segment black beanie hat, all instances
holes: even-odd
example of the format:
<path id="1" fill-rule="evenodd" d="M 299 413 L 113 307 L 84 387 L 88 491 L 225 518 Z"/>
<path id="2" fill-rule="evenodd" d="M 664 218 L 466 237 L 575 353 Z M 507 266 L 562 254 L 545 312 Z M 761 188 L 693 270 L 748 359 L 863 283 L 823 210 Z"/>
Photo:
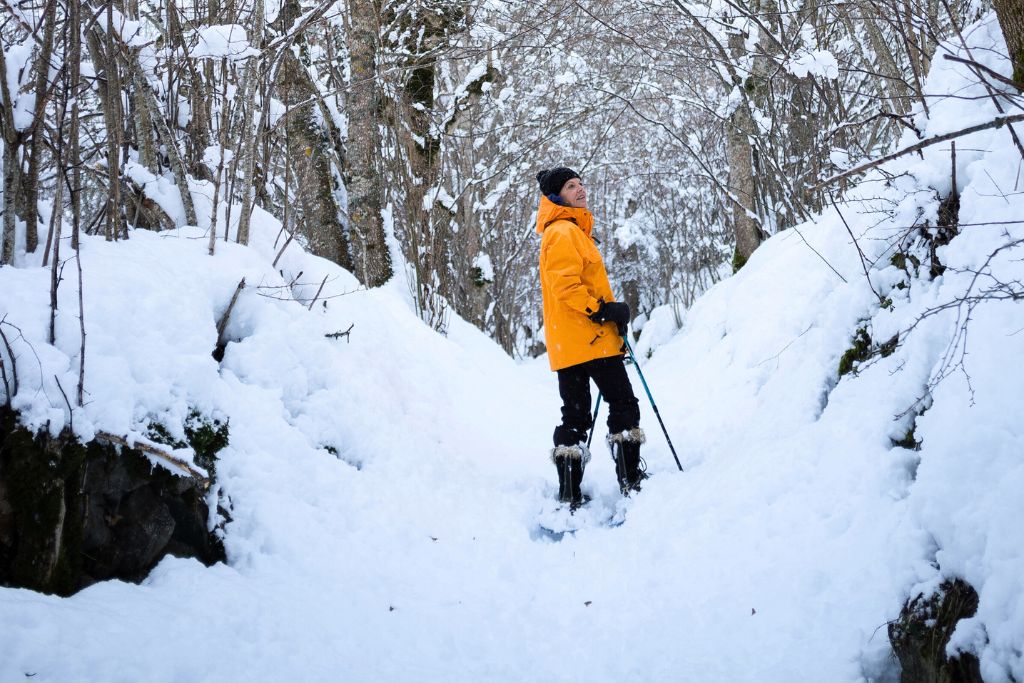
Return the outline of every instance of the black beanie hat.
<path id="1" fill-rule="evenodd" d="M 581 176 L 573 170 L 567 167 L 559 167 L 540 171 L 536 177 L 543 195 L 558 195 L 565 183 L 574 178 L 581 178 Z"/>

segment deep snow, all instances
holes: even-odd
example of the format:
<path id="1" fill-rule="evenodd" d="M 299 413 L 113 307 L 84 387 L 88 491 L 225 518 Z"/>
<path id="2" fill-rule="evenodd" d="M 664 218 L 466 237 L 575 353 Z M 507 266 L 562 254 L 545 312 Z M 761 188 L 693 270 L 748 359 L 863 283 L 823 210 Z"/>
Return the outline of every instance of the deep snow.
<path id="1" fill-rule="evenodd" d="M 232 520 L 226 527 L 227 566 L 165 558 L 142 585 L 106 581 L 66 599 L 0 588 L 0 681 L 524 681 L 834 681 L 889 680 L 895 673 L 885 631 L 906 598 L 957 574 L 980 591 L 979 614 L 957 630 L 956 643 L 979 652 L 987 681 L 1024 680 L 1024 590 L 1021 401 L 1024 311 L 1017 302 L 985 302 L 973 310 L 967 363 L 926 392 L 949 355 L 956 310 L 927 318 L 888 355 L 837 381 L 838 360 L 862 324 L 881 342 L 964 290 L 975 268 L 999 245 L 1024 237 L 1024 224 L 972 226 L 940 253 L 950 269 L 935 281 L 909 278 L 889 262 L 898 229 L 937 209 L 932 187 L 948 192 L 948 147 L 889 165 L 917 176 L 865 184 L 864 197 L 767 241 L 743 269 L 698 300 L 675 336 L 665 312 L 651 316 L 637 345 L 648 380 L 687 472 L 678 473 L 649 406 L 643 402 L 650 479 L 618 528 L 588 527 L 555 543 L 536 531 L 537 514 L 555 492 L 555 473 L 546 456 L 558 410 L 556 381 L 543 358 L 516 364 L 474 328 L 454 317 L 446 339 L 416 318 L 401 278 L 381 290 L 361 291 L 352 275 L 291 245 L 274 270 L 276 221 L 258 213 L 251 248 L 220 242 L 210 258 L 202 227 L 155 234 L 137 230 L 123 244 L 84 239 L 87 404 L 73 414 L 76 432 L 142 433 L 151 419 L 178 426 L 191 408 L 230 418 L 231 442 L 218 463 L 218 492 L 230 500 Z M 29 425 L 58 430 L 69 418 L 54 375 L 66 389 L 77 382 L 79 337 L 74 281 L 62 283 L 57 345 L 47 346 L 48 273 L 28 265 L 0 270 L 0 315 L 25 331 L 16 344 L 22 388 L 14 400 Z M 961 223 L 1019 221 L 1024 211 L 1017 154 L 1004 130 L 990 130 L 960 144 Z M 963 100 L 937 98 L 921 127 L 932 134 L 966 124 Z M 584 482 L 601 501 L 616 500 L 612 465 L 599 445 Z M 217 322 L 242 276 L 249 284 L 232 315 L 225 361 L 212 360 Z M 963 94 L 962 72 L 936 58 L 929 91 Z M 1022 276 L 1019 249 L 997 256 L 992 271 L 1010 280 Z M 872 267 L 872 284 L 893 306 L 879 306 L 842 219 L 848 222 Z M 993 17 L 967 32 L 975 46 L 999 46 Z M 916 423 L 920 452 L 893 446 L 925 406 Z M 968 114 L 981 120 L 995 110 L 979 99 Z M 305 307 L 326 275 L 329 285 L 309 312 Z M 993 52 L 979 52 L 992 68 L 1007 70 Z M 354 324 L 349 340 L 325 338 Z M 904 202 L 887 217 L 869 210 Z M 303 272 L 294 300 L 285 285 Z"/>

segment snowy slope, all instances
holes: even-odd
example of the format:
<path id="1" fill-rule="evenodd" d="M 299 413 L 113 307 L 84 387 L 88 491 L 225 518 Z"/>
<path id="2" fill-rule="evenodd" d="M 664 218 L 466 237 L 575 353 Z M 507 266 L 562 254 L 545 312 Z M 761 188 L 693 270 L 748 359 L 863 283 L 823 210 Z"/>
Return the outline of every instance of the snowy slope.
<path id="1" fill-rule="evenodd" d="M 138 231 L 124 244 L 84 240 L 88 404 L 73 415 L 76 432 L 139 432 L 151 418 L 178 424 L 191 407 L 231 418 L 231 441 L 218 466 L 220 493 L 230 499 L 232 520 L 225 528 L 229 564 L 207 568 L 192 560 L 165 559 L 141 586 L 107 581 L 66 599 L 0 588 L 0 681 L 70 681 L 613 681 L 848 681 L 892 679 L 886 627 L 905 599 L 953 574 L 968 579 L 982 596 L 978 617 L 958 630 L 955 642 L 978 651 L 987 680 L 1024 679 L 1024 549 L 1020 415 L 1024 312 L 1015 302 L 983 302 L 973 311 L 967 374 L 955 371 L 934 386 L 916 428 L 920 452 L 893 446 L 906 433 L 956 334 L 955 310 L 928 317 L 890 354 L 838 380 L 838 361 L 860 325 L 881 342 L 968 287 L 971 275 L 955 268 L 977 266 L 999 245 L 1024 236 L 1021 224 L 969 228 L 941 252 L 947 274 L 895 288 L 907 275 L 889 264 L 893 235 L 938 204 L 926 187 L 948 183 L 948 149 L 893 166 L 916 171 L 893 187 L 867 186 L 865 197 L 766 242 L 738 275 L 719 284 L 689 310 L 682 331 L 657 349 L 643 368 L 687 472 L 678 473 L 652 413 L 644 406 L 651 480 L 627 508 L 624 526 L 586 528 L 555 543 L 536 530 L 536 514 L 556 491 L 546 449 L 558 414 L 557 386 L 543 359 L 516 365 L 470 325 L 454 319 L 448 339 L 438 336 L 414 316 L 403 284 L 362 292 L 349 273 L 291 247 L 275 270 L 273 219 L 257 216 L 253 248 L 221 243 L 210 258 L 201 228 L 156 234 Z M 56 347 L 46 345 L 48 273 L 28 267 L 0 270 L 0 316 L 19 325 L 39 358 L 20 346 L 23 388 L 15 400 L 30 424 L 58 429 L 68 418 L 54 374 L 66 389 L 77 383 L 78 324 L 72 278 L 65 280 Z M 992 130 L 963 142 L 960 173 L 963 224 L 1021 219 L 1024 194 L 1001 197 L 991 187 L 1013 188 L 1019 161 L 1005 131 Z M 232 315 L 224 362 L 211 359 L 217 322 L 241 277 L 249 284 Z M 602 500 L 615 497 L 613 468 L 599 446 L 584 483 Z M 872 286 L 893 303 L 890 311 L 871 293 L 844 218 L 873 266 Z M 959 73 L 937 59 L 929 88 L 952 93 Z M 299 299 L 311 298 L 326 275 L 329 283 L 310 311 L 281 288 L 302 271 Z M 939 103 L 924 126 L 931 133 L 965 115 Z M 1012 250 L 995 259 L 1004 279 L 1022 277 Z M 994 20 L 968 33 L 977 46 L 998 41 Z M 888 216 L 869 211 L 920 189 Z M 349 340 L 323 337 L 353 325 Z M 983 99 L 969 113 L 985 119 Z M 985 51 L 994 69 L 1007 67 Z"/>

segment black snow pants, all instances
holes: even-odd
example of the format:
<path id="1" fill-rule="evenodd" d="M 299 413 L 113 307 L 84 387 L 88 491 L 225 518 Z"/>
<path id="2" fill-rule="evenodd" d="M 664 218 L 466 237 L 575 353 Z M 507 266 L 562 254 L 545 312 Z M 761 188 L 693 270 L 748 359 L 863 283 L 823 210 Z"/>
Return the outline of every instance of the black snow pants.
<path id="1" fill-rule="evenodd" d="M 557 371 L 560 395 L 563 401 L 561 424 L 555 428 L 553 438 L 555 446 L 568 446 L 586 442 L 587 436 L 592 425 L 592 408 L 590 380 L 594 381 L 609 407 L 608 425 L 609 433 L 619 433 L 639 426 L 640 413 L 638 400 L 635 396 L 625 368 L 623 355 L 597 359 L 565 368 Z"/>

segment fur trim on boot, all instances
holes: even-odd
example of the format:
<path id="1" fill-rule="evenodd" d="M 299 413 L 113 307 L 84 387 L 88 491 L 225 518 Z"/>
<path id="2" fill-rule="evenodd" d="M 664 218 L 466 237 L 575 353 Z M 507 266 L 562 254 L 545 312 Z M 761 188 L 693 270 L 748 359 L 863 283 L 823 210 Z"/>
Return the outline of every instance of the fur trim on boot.
<path id="1" fill-rule="evenodd" d="M 551 459 L 556 467 L 559 479 L 559 501 L 569 504 L 570 512 L 573 512 L 588 501 L 589 497 L 582 493 L 581 486 L 584 470 L 590 459 L 590 453 L 585 444 L 579 444 L 572 446 L 558 446 L 553 449 Z"/>
<path id="2" fill-rule="evenodd" d="M 646 436 L 644 431 L 639 427 L 635 427 L 618 433 L 607 435 L 607 442 L 610 446 L 617 443 L 630 442 L 643 445 L 646 441 Z"/>
<path id="3" fill-rule="evenodd" d="M 649 477 L 646 473 L 646 464 L 640 456 L 640 446 L 646 442 L 644 431 L 638 427 L 618 433 L 608 435 L 607 442 L 616 466 L 616 474 L 622 495 L 627 496 L 631 493 L 640 491 L 642 481 Z"/>
<path id="4" fill-rule="evenodd" d="M 575 445 L 569 446 L 557 446 L 552 449 L 551 454 L 551 460 L 557 464 L 557 459 L 562 458 L 569 458 L 581 461 L 584 466 L 591 460 L 591 454 L 589 448 L 583 443 Z"/>

